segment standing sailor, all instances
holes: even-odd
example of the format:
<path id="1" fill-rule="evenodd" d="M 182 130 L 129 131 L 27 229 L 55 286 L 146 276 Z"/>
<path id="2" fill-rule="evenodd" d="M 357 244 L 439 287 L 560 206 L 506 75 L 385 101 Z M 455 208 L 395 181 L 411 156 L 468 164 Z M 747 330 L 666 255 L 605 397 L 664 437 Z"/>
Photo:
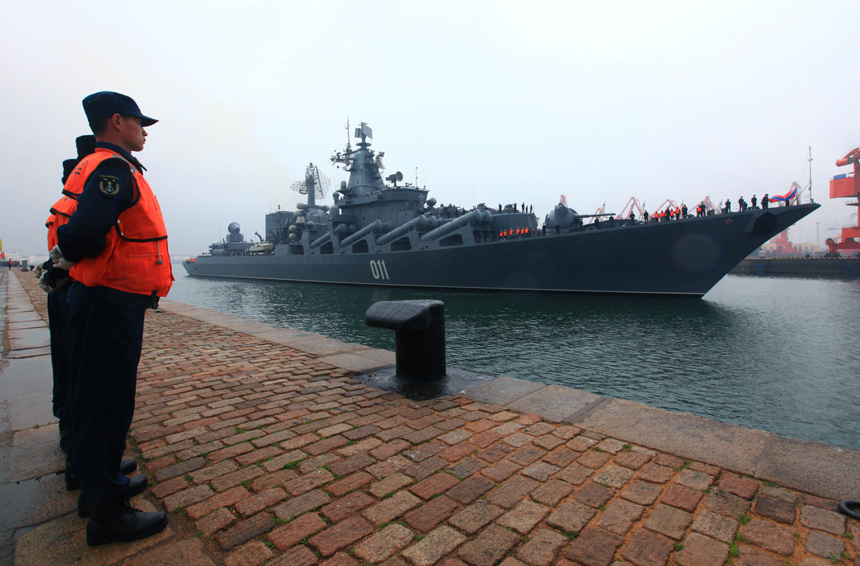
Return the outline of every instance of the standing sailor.
<path id="1" fill-rule="evenodd" d="M 82 490 L 78 513 L 92 512 L 86 528 L 89 546 L 144 538 L 162 531 L 169 522 L 165 513 L 145 513 L 131 507 L 128 500 L 146 487 L 146 478 L 138 475 L 130 481 L 118 472 L 134 410 L 137 368 L 141 354 L 145 309 L 157 306 L 158 298 L 166 296 L 173 281 L 167 246 L 167 235 L 159 204 L 142 173 L 143 167 L 130 152 L 143 150 L 147 134 L 144 129 L 157 121 L 142 114 L 133 99 L 115 92 L 98 92 L 83 99 L 83 107 L 96 139 L 96 151 L 99 161 L 88 178 L 74 172 L 69 182 L 85 183 L 74 214 L 57 232 L 58 244 L 50 253 L 55 266 L 68 269 L 74 281 L 68 290 L 72 419 L 71 426 L 71 461 Z"/>
<path id="2" fill-rule="evenodd" d="M 66 294 L 70 280 L 68 271 L 54 268 L 50 259 L 36 270 L 41 273 L 38 286 L 48 293 L 47 302 L 53 382 L 53 415 L 59 419 L 60 441 L 61 450 L 67 455 L 65 476 L 67 489 L 75 489 L 77 484 L 73 480 L 68 458 L 70 443 L 69 424 L 70 420 L 68 398 L 69 385 L 68 380 L 68 352 L 65 328 L 68 315 L 67 311 Z M 58 243 L 56 233 L 59 226 L 65 224 L 73 213 L 76 195 L 64 191 L 63 197 L 52 206 L 46 224 L 47 230 L 48 252 Z M 94 151 L 95 141 L 94 136 L 79 136 L 76 140 L 77 158 L 64 161 L 62 182 L 64 186 L 79 162 Z"/>
<path id="3" fill-rule="evenodd" d="M 71 281 L 68 270 L 55 267 L 50 259 L 44 263 L 39 286 L 49 294 L 47 299 L 54 385 L 53 390 L 54 414 L 60 421 L 60 447 L 66 455 L 65 484 L 68 491 L 78 490 L 79 486 L 71 461 L 71 427 L 73 406 L 69 398 L 74 388 L 69 375 L 69 362 L 70 340 L 68 336 L 68 304 L 66 297 Z M 63 196 L 50 209 L 51 214 L 46 223 L 48 230 L 48 251 L 52 250 L 58 243 L 57 229 L 67 223 L 77 208 L 77 199 L 89 178 L 103 160 L 114 156 L 113 152 L 103 149 L 96 151 L 96 140 L 93 134 L 76 138 L 77 158 L 63 161 Z M 125 475 L 137 470 L 137 462 L 133 459 L 123 459 L 118 473 Z M 84 498 L 79 498 L 79 514 L 82 518 L 88 515 L 89 509 Z M 141 485 L 143 477 L 132 481 Z"/>

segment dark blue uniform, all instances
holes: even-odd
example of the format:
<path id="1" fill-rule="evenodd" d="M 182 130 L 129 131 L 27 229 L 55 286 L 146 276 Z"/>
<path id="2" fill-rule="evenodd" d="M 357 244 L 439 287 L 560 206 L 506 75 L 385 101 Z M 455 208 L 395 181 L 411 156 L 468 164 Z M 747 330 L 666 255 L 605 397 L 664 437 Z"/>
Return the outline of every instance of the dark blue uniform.
<path id="1" fill-rule="evenodd" d="M 53 267 L 50 259 L 42 265 L 45 272 L 42 279 L 49 285 L 57 290 L 47 295 L 47 306 L 50 338 L 51 358 L 53 374 L 52 413 L 60 422 L 60 447 L 66 455 L 70 454 L 69 417 L 70 406 L 68 402 L 69 392 L 68 369 L 68 346 L 67 337 L 68 306 L 66 299 L 68 285 L 57 288 L 58 283 L 69 276 L 68 271 Z"/>
<path id="2" fill-rule="evenodd" d="M 69 403 L 71 407 L 71 462 L 85 498 L 93 507 L 101 507 L 123 498 L 130 480 L 118 471 L 126 443 L 126 437 L 133 417 L 137 367 L 140 360 L 145 310 L 152 302 L 151 297 L 104 287 L 89 287 L 74 281 L 67 292 L 69 345 Z M 128 164 L 113 158 L 104 162 L 95 170 L 78 198 L 78 207 L 69 222 L 57 230 L 59 246 L 64 258 L 72 262 L 98 256 L 104 247 L 108 233 L 115 227 L 118 215 L 136 202 L 134 183 Z M 111 149 L 142 170 L 142 165 L 128 152 L 112 144 L 100 143 L 96 146 Z"/>

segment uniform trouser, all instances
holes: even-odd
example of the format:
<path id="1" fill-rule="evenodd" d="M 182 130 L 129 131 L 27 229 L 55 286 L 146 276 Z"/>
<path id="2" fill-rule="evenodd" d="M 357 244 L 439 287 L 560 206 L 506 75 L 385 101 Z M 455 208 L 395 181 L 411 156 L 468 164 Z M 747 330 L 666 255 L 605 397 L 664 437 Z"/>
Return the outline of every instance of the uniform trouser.
<path id="1" fill-rule="evenodd" d="M 102 507 L 123 498 L 129 479 L 118 473 L 134 411 L 137 369 L 141 353 L 145 307 L 148 297 L 126 293 L 102 287 L 87 287 L 75 282 L 69 292 L 70 379 L 72 384 L 71 461 L 85 498 L 93 507 Z"/>
<path id="2" fill-rule="evenodd" d="M 68 363 L 68 348 L 66 343 L 68 315 L 68 306 L 66 299 L 68 287 L 64 286 L 49 294 L 47 298 L 47 308 L 49 320 L 50 344 L 53 375 L 53 415 L 60 420 L 61 448 L 68 455 L 70 447 L 69 433 L 67 427 L 70 421 L 67 412 L 71 409 L 71 405 L 66 402 L 69 396 Z"/>

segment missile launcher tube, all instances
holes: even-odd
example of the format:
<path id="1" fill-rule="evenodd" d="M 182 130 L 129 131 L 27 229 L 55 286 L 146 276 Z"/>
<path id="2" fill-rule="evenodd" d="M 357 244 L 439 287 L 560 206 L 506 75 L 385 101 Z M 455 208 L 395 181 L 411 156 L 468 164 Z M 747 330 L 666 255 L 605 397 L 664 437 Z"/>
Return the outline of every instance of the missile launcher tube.
<path id="1" fill-rule="evenodd" d="M 331 232 L 328 232 L 321 237 L 311 242 L 310 247 L 313 249 L 318 247 L 330 241 L 332 234 Z"/>
<path id="2" fill-rule="evenodd" d="M 384 224 L 381 220 L 377 220 L 372 223 L 359 230 L 346 238 L 341 242 L 341 246 L 348 246 L 362 238 L 373 231 L 380 230 L 383 228 Z"/>
<path id="3" fill-rule="evenodd" d="M 471 222 L 479 223 L 484 221 L 484 214 L 479 210 L 475 209 L 469 213 L 458 218 L 454 219 L 431 231 L 421 237 L 421 241 L 433 241 Z"/>
<path id="4" fill-rule="evenodd" d="M 418 227 L 422 228 L 427 226 L 429 222 L 427 215 L 423 215 L 415 218 L 386 234 L 385 234 L 378 238 L 377 244 L 384 245 L 404 235 L 413 229 Z"/>

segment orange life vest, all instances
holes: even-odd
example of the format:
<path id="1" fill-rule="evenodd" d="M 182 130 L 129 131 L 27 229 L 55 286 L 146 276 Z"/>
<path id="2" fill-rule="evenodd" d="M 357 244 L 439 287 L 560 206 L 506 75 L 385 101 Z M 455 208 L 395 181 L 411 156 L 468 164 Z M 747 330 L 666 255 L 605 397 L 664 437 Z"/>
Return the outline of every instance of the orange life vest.
<path id="1" fill-rule="evenodd" d="M 88 286 L 104 286 L 135 294 L 166 296 L 174 281 L 167 244 L 167 233 L 160 207 L 154 194 L 139 170 L 129 163 L 136 189 L 135 204 L 120 213 L 114 229 L 109 232 L 102 252 L 96 258 L 85 258 L 72 267 L 70 274 L 72 278 Z"/>
<path id="2" fill-rule="evenodd" d="M 46 222 L 48 230 L 48 247 L 49 251 L 57 245 L 57 229 L 68 222 L 77 207 L 77 196 L 82 193 L 87 182 L 94 171 L 105 160 L 115 158 L 126 160 L 113 151 L 103 148 L 97 148 L 94 153 L 86 156 L 78 163 L 69 176 L 63 188 L 63 197 L 54 204 L 50 210 L 51 214 Z"/>
<path id="3" fill-rule="evenodd" d="M 52 206 L 50 210 L 51 214 L 46 221 L 46 226 L 48 230 L 47 240 L 48 244 L 48 251 L 52 250 L 58 243 L 57 234 L 57 229 L 61 226 L 67 223 L 76 208 L 77 202 L 75 198 L 64 196 Z"/>

